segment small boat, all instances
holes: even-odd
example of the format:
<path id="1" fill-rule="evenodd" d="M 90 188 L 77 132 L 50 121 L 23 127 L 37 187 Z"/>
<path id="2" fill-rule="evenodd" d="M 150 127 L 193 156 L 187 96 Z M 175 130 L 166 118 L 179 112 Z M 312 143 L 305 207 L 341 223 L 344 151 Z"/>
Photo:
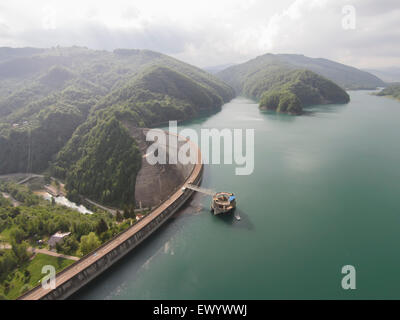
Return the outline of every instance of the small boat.
<path id="1" fill-rule="evenodd" d="M 228 213 L 233 211 L 236 207 L 236 197 L 233 193 L 225 192 L 217 192 L 213 197 L 211 205 L 211 212 L 213 212 L 215 216 L 216 215 L 223 213 Z"/>

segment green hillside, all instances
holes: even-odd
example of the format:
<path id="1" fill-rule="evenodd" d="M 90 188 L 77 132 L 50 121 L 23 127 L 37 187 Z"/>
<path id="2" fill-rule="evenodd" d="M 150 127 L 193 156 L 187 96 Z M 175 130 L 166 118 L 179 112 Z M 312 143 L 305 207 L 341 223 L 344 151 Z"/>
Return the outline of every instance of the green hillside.
<path id="1" fill-rule="evenodd" d="M 148 127 L 168 121 L 169 119 L 182 120 L 190 119 L 203 113 L 209 113 L 220 109 L 221 105 L 227 100 L 232 98 L 234 94 L 232 88 L 230 95 L 224 98 L 215 90 L 207 84 L 200 84 L 184 74 L 169 67 L 155 65 L 148 68 L 139 74 L 120 88 L 113 91 L 103 99 L 100 103 L 96 105 L 95 110 L 110 110 L 111 107 L 119 112 L 116 113 L 128 116 L 139 125 Z"/>
<path id="2" fill-rule="evenodd" d="M 400 83 L 395 83 L 390 85 L 376 94 L 376 95 L 381 96 L 386 96 L 394 98 L 400 100 Z"/>
<path id="3" fill-rule="evenodd" d="M 304 107 L 317 104 L 346 103 L 349 101 L 349 96 L 343 89 L 331 81 L 311 71 L 302 69 L 296 69 L 280 60 L 278 56 L 270 55 L 266 65 L 264 57 L 251 60 L 243 64 L 231 67 L 219 73 L 218 76 L 232 86 L 238 94 L 242 94 L 255 100 L 260 101 L 260 108 L 265 109 L 294 114 L 300 114 Z"/>
<path id="4" fill-rule="evenodd" d="M 15 172 L 40 172 L 51 166 L 53 173 L 67 180 L 67 187 L 71 195 L 82 194 L 104 203 L 117 204 L 132 200 L 136 174 L 140 167 L 140 159 L 135 142 L 127 133 L 121 123 L 122 119 L 129 119 L 139 126 L 150 127 L 171 120 L 187 120 L 202 114 L 218 111 L 223 103 L 234 97 L 234 90 L 217 78 L 198 68 L 162 54 L 146 50 L 130 50 L 120 49 L 113 52 L 97 51 L 78 47 L 41 49 L 26 48 L 22 49 L 0 48 L 0 174 Z M 103 164 L 95 159 L 104 159 Z"/>
<path id="5" fill-rule="evenodd" d="M 237 91 L 238 80 L 237 75 L 240 79 L 247 74 L 251 74 L 258 71 L 276 67 L 292 69 L 304 69 L 312 71 L 334 82 L 345 89 L 376 89 L 374 88 L 385 86 L 384 82 L 373 74 L 360 70 L 356 68 L 335 62 L 327 59 L 307 57 L 303 55 L 293 54 L 265 54 L 242 64 L 227 68 L 216 75 L 228 83 L 232 84 Z M 234 74 L 235 79 L 231 79 Z"/>
<path id="6" fill-rule="evenodd" d="M 140 168 L 141 156 L 135 142 L 121 123 L 114 117 L 101 119 L 100 117 L 86 122 L 80 127 L 60 153 L 57 161 L 53 168 L 54 175 L 66 179 L 66 187 L 68 191 L 68 197 L 73 200 L 79 200 L 77 195 L 84 195 L 98 202 L 118 205 L 123 204 L 134 203 L 134 195 L 136 175 Z"/>

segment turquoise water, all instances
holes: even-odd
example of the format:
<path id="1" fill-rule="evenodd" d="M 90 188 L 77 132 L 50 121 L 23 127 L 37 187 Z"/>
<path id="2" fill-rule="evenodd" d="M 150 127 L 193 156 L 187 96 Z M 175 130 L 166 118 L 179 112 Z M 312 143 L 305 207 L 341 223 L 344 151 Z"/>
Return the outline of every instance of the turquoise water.
<path id="1" fill-rule="evenodd" d="M 222 111 L 210 117 L 187 123 L 181 127 L 202 128 L 255 128 L 255 171 L 250 176 L 235 176 L 235 165 L 206 165 L 202 186 L 236 193 L 238 197 L 238 211 L 242 221 L 212 216 L 209 211 L 210 198 L 196 194 L 190 204 L 137 249 L 72 298 L 83 299 L 305 299 L 400 298 L 400 119 L 400 103 L 394 100 L 372 96 L 366 91 L 350 92 L 351 102 L 347 105 L 317 106 L 309 109 L 310 113 L 303 116 L 292 116 L 261 112 L 253 102 L 240 97 L 223 106 Z M 342 290 L 341 285 L 341 267 L 349 264 L 356 268 L 356 290 Z"/>

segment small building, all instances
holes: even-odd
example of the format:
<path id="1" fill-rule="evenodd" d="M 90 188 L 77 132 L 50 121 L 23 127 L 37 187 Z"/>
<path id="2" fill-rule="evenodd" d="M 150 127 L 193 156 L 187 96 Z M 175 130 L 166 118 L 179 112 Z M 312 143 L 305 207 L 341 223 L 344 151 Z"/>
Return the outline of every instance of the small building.
<path id="1" fill-rule="evenodd" d="M 60 231 L 51 236 L 49 240 L 48 239 L 48 244 L 51 249 L 55 248 L 56 244 L 61 242 L 63 241 L 65 237 L 69 236 L 71 233 L 72 232 L 62 233 Z"/>

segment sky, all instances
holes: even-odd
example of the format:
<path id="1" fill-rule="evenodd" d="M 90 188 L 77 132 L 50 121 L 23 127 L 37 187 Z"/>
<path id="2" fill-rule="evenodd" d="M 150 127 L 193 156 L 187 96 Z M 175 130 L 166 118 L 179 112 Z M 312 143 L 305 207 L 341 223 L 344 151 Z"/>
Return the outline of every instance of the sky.
<path id="1" fill-rule="evenodd" d="M 77 45 L 94 49 L 113 50 L 117 48 L 129 48 L 148 49 L 164 53 L 200 67 L 239 63 L 266 53 L 293 53 L 302 54 L 312 57 L 321 57 L 362 68 L 400 67 L 400 0 L 281 0 L 277 1 L 263 0 L 204 0 L 200 1 L 184 0 L 114 0 L 110 1 L 96 0 L 0 0 L 0 46 L 23 47 L 27 46 L 36 47 L 68 46 Z"/>

